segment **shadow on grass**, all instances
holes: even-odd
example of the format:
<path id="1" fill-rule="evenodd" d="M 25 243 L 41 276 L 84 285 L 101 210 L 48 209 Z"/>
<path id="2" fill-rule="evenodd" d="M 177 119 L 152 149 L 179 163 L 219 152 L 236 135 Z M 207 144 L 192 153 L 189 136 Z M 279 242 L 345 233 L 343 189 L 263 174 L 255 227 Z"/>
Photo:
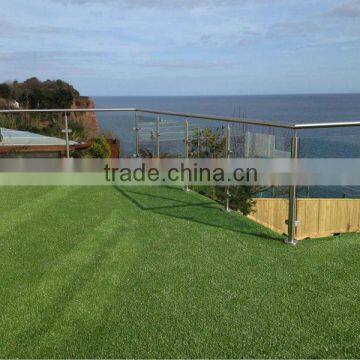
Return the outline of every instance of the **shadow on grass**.
<path id="1" fill-rule="evenodd" d="M 205 199 L 201 201 L 194 196 L 190 196 L 181 189 L 173 187 L 166 187 L 166 191 L 171 193 L 167 196 L 158 193 L 151 187 L 143 188 L 142 191 L 137 191 L 130 188 L 125 189 L 118 186 L 113 187 L 141 211 L 148 211 L 166 216 L 189 221 L 213 227 L 232 231 L 240 234 L 262 238 L 267 240 L 282 241 L 282 237 L 242 216 L 235 214 L 229 214 L 221 213 L 222 207 L 213 201 Z"/>

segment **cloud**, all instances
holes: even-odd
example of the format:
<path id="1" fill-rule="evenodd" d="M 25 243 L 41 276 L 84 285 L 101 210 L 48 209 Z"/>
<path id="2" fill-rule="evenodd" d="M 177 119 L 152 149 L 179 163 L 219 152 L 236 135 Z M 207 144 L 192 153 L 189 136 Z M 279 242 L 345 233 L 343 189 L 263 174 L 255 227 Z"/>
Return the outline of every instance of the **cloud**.
<path id="1" fill-rule="evenodd" d="M 0 62 L 16 63 L 29 63 L 33 62 L 40 63 L 56 61 L 68 61 L 72 62 L 75 58 L 77 61 L 82 60 L 86 61 L 90 58 L 99 58 L 108 57 L 114 55 L 110 52 L 96 51 L 82 51 L 20 51 L 4 52 L 0 52 Z"/>
<path id="2" fill-rule="evenodd" d="M 356 18 L 360 17 L 360 0 L 353 0 L 345 2 L 326 13 L 327 16 L 341 17 Z"/>
<path id="3" fill-rule="evenodd" d="M 133 8 L 137 7 L 152 8 L 163 8 L 172 9 L 175 7 L 187 8 L 210 7 L 233 6 L 245 6 L 247 5 L 272 3 L 280 0 L 50 0 L 53 2 L 61 4 L 74 5 L 96 4 L 100 4 L 107 5 L 107 4 L 124 6 Z"/>
<path id="4" fill-rule="evenodd" d="M 302 36 L 308 34 L 313 34 L 327 31 L 329 29 L 323 25 L 321 25 L 312 21 L 296 21 L 298 22 L 292 21 L 294 22 L 282 22 L 276 23 L 272 25 L 268 28 L 267 35 L 270 36 L 277 36 L 285 37 L 289 36 L 294 37 Z"/>
<path id="5" fill-rule="evenodd" d="M 0 81 L 9 77 L 14 78 L 27 78 L 35 75 L 41 78 L 58 78 L 72 76 L 84 76 L 95 73 L 103 68 L 104 60 L 112 56 L 110 52 L 106 53 L 98 51 L 84 51 L 81 50 L 77 51 L 18 51 L 0 52 Z"/>
<path id="6" fill-rule="evenodd" d="M 5 36 L 24 35 L 34 34 L 41 35 L 71 35 L 90 36 L 99 35 L 103 34 L 104 35 L 109 36 L 109 30 L 94 29 L 89 26 L 83 27 L 79 26 L 78 28 L 66 26 L 44 25 L 24 25 L 20 23 L 11 22 L 4 19 L 0 18 L 0 38 Z M 117 27 L 112 29 L 120 30 Z"/>
<path id="7" fill-rule="evenodd" d="M 76 29 L 64 27 L 60 27 L 49 25 L 50 26 L 45 25 L 33 26 L 24 26 L 19 24 L 12 23 L 0 18 L 0 37 L 7 36 L 11 36 L 19 34 L 68 34 L 81 33 L 84 31 Z"/>
<path id="8" fill-rule="evenodd" d="M 162 68 L 175 69 L 173 68 L 184 69 L 196 69 L 213 68 L 217 68 L 230 67 L 238 65 L 238 63 L 230 60 L 225 60 L 223 59 L 211 61 L 197 60 L 182 60 L 172 59 L 174 60 L 156 61 L 146 62 L 138 65 L 145 67 Z"/>
<path id="9" fill-rule="evenodd" d="M 274 23 L 260 30 L 244 29 L 220 33 L 216 32 L 208 33 L 200 35 L 195 41 L 189 43 L 190 46 L 202 47 L 228 47 L 241 48 L 268 42 L 272 43 L 280 39 L 293 39 L 304 38 L 304 39 L 313 38 L 322 35 L 326 35 L 331 28 L 325 24 L 321 24 L 310 20 L 308 21 L 298 21 L 280 22 Z"/>
<path id="10" fill-rule="evenodd" d="M 12 32 L 16 31 L 17 27 L 15 26 L 11 23 L 4 19 L 0 18 L 0 36 L 6 35 L 4 34 L 7 33 L 14 33 Z"/>

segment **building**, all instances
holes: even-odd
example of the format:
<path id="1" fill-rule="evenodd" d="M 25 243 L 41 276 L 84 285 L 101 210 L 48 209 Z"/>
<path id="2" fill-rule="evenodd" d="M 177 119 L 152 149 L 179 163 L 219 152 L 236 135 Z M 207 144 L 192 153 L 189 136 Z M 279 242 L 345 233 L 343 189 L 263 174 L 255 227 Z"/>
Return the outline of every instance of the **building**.
<path id="1" fill-rule="evenodd" d="M 60 138 L 41 135 L 31 132 L 0 128 L 0 157 L 4 158 L 19 157 L 42 158 L 52 158 L 65 157 L 66 153 L 66 141 Z M 70 151 L 84 149 L 88 148 L 91 144 L 87 143 L 81 143 L 73 141 L 69 141 Z"/>

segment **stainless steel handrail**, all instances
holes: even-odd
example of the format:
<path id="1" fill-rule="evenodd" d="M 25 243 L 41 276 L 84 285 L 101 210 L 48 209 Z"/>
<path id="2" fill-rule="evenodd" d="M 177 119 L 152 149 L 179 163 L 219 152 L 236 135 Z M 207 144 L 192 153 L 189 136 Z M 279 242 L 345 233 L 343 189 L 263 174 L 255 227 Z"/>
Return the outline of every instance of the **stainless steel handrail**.
<path id="1" fill-rule="evenodd" d="M 251 119 L 244 119 L 228 117 L 208 115 L 201 114 L 183 113 L 167 111 L 146 109 L 134 108 L 87 108 L 83 109 L 27 109 L 29 110 L 22 109 L 0 110 L 0 114 L 32 113 L 59 113 L 82 112 L 138 112 L 159 115 L 165 115 L 193 119 L 199 119 L 211 121 L 219 121 L 244 124 L 264 126 L 296 130 L 314 129 L 321 128 L 328 128 L 345 127 L 360 126 L 360 121 L 333 122 L 319 123 L 293 124 L 289 124 Z"/>
<path id="2" fill-rule="evenodd" d="M 132 112 L 138 110 L 134 108 L 80 108 L 78 109 L 12 109 L 0 110 L 0 114 L 3 113 L 52 113 L 83 112 Z"/>
<path id="3" fill-rule="evenodd" d="M 279 128 L 294 129 L 294 125 L 290 124 L 281 123 L 264 121 L 252 119 L 244 119 L 228 117 L 209 115 L 198 114 L 188 113 L 182 113 L 166 111 L 157 110 L 141 109 L 136 109 L 136 111 L 146 113 L 161 115 L 175 116 L 178 117 L 196 119 L 201 119 L 211 121 L 221 121 L 228 122 L 245 124 L 254 125 L 267 126 Z"/>
<path id="4" fill-rule="evenodd" d="M 316 123 L 312 124 L 312 123 L 299 124 L 295 124 L 294 127 L 296 129 L 300 129 L 298 130 L 305 129 L 312 129 L 317 128 L 315 129 L 326 128 L 346 127 L 360 126 L 360 121 L 346 121 L 344 122 L 338 122 Z"/>
<path id="5" fill-rule="evenodd" d="M 2 113 L 6 114 L 17 113 L 57 113 L 80 112 L 138 112 L 154 114 L 159 115 L 165 115 L 177 117 L 200 119 L 212 121 L 220 121 L 236 123 L 248 124 L 281 128 L 292 129 L 294 128 L 293 125 L 273 122 L 269 122 L 257 120 L 246 119 L 230 118 L 226 117 L 197 114 L 181 113 L 167 111 L 155 110 L 144 109 L 130 108 L 97 108 L 89 109 L 35 109 L 23 110 L 25 109 L 0 110 L 0 114 Z"/>

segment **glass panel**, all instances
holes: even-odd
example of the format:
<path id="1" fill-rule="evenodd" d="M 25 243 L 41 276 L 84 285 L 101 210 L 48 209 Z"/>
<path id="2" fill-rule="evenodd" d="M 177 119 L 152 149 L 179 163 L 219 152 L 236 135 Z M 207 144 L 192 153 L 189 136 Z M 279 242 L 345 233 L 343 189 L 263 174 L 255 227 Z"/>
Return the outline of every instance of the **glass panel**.
<path id="1" fill-rule="evenodd" d="M 360 158 L 360 144 L 359 140 L 360 132 L 360 127 L 343 127 L 340 128 L 306 129 L 298 131 L 299 141 L 299 158 Z M 308 187 L 298 187 L 298 196 L 304 198 L 360 198 L 360 186 L 308 186 Z"/>

